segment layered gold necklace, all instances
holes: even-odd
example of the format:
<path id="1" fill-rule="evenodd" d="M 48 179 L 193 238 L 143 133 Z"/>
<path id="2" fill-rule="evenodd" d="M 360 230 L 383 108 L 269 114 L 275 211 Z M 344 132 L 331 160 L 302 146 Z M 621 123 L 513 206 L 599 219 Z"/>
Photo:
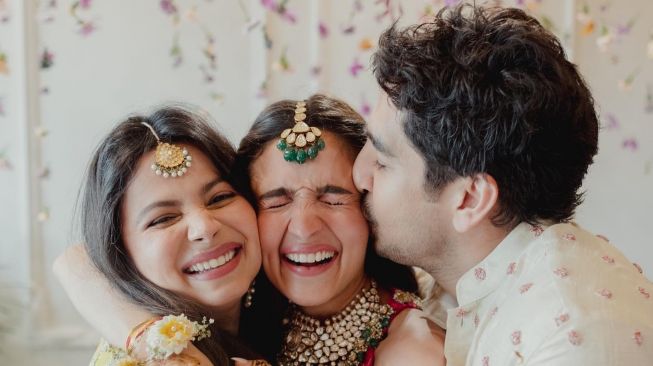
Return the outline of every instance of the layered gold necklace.
<path id="1" fill-rule="evenodd" d="M 343 311 L 324 320 L 316 319 L 302 312 L 296 305 L 292 304 L 287 318 L 283 320 L 287 330 L 284 344 L 278 358 L 279 365 L 284 366 L 306 365 L 317 364 L 344 366 L 357 365 L 362 362 L 369 347 L 376 348 L 384 336 L 384 330 L 389 324 L 391 315 L 393 311 L 390 306 L 381 304 L 376 282 L 372 280 L 370 288 L 362 289 Z"/>

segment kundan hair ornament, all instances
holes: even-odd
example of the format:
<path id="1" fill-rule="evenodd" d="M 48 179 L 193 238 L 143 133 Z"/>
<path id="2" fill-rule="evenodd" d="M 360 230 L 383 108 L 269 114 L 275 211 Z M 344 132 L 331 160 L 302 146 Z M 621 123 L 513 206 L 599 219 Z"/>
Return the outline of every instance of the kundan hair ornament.
<path id="1" fill-rule="evenodd" d="M 325 148 L 325 142 L 321 137 L 322 133 L 319 128 L 309 126 L 305 121 L 307 117 L 306 113 L 307 111 L 305 101 L 301 101 L 296 104 L 294 119 L 295 125 L 291 128 L 286 129 L 281 133 L 277 148 L 283 152 L 284 159 L 289 162 L 295 162 L 302 165 L 308 159 L 315 159 L 319 152 Z"/>
<path id="2" fill-rule="evenodd" d="M 145 122 L 140 122 L 152 132 L 157 141 L 157 145 L 155 155 L 155 161 L 151 166 L 151 168 L 156 174 L 165 178 L 172 177 L 180 177 L 184 175 L 192 164 L 192 157 L 186 148 L 183 148 L 173 144 L 162 142 L 151 125 Z"/>

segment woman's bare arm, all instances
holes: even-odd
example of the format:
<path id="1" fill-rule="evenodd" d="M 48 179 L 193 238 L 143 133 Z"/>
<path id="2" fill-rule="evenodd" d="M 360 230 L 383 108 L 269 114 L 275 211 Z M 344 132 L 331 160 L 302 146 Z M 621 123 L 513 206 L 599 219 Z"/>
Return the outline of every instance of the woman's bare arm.
<path id="1" fill-rule="evenodd" d="M 109 343 L 122 348 L 126 339 L 132 328 L 142 322 L 152 317 L 152 315 L 131 303 L 121 294 L 111 286 L 107 279 L 93 266 L 83 246 L 78 244 L 70 247 L 56 259 L 53 265 L 53 271 L 73 304 L 85 320 L 89 322 Z"/>
<path id="2" fill-rule="evenodd" d="M 118 347 L 124 347 L 125 341 L 132 329 L 137 325 L 153 316 L 125 299 L 92 264 L 83 246 L 78 244 L 67 248 L 65 252 L 56 259 L 53 265 L 53 270 L 74 306 L 87 321 L 111 344 Z M 186 365 L 213 366 L 206 356 L 191 344 L 177 359 L 159 361 L 158 365 Z"/>

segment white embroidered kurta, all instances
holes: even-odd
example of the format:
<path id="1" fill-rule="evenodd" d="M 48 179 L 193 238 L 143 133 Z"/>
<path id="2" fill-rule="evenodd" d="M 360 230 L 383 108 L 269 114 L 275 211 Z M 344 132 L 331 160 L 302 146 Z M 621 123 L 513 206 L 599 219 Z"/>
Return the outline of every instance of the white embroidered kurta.
<path id="1" fill-rule="evenodd" d="M 645 278 L 641 271 L 604 238 L 590 233 L 573 224 L 557 224 L 549 227 L 533 226 L 523 223 L 513 230 L 488 257 L 464 275 L 457 284 L 458 306 L 448 310 L 445 351 L 448 366 L 468 365 L 473 366 L 542 365 L 556 366 L 599 365 L 614 366 L 653 365 L 653 284 Z"/>

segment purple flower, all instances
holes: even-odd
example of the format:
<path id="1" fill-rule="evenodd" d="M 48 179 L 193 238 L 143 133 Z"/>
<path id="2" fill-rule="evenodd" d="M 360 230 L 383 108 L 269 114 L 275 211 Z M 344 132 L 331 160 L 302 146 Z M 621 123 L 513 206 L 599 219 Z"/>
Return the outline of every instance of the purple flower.
<path id="1" fill-rule="evenodd" d="M 359 62 L 358 59 L 354 59 L 354 60 L 349 68 L 349 71 L 350 73 L 353 77 L 357 77 L 360 71 L 364 70 L 364 65 Z"/>
<path id="2" fill-rule="evenodd" d="M 445 0 L 445 6 L 450 7 L 456 6 L 460 1 L 461 0 Z M 517 3 L 519 5 L 523 5 L 523 0 L 518 0 Z"/>
<path id="3" fill-rule="evenodd" d="M 261 0 L 261 3 L 263 7 L 270 11 L 277 11 L 278 7 L 278 6 L 275 0 Z"/>
<path id="4" fill-rule="evenodd" d="M 625 25 L 618 25 L 617 28 L 617 34 L 621 36 L 623 36 L 629 34 L 631 29 L 631 25 L 629 24 Z"/>
<path id="5" fill-rule="evenodd" d="M 161 0 L 160 3 L 161 9 L 168 15 L 172 15 L 177 13 L 177 9 L 175 5 L 173 0 Z"/>
<path id="6" fill-rule="evenodd" d="M 79 7 L 83 9 L 87 9 L 91 6 L 92 0 L 80 0 L 79 3 Z"/>
<path id="7" fill-rule="evenodd" d="M 319 29 L 320 37 L 324 39 L 325 38 L 328 36 L 329 32 L 329 31 L 325 23 L 321 22 L 319 24 Z"/>
<path id="8" fill-rule="evenodd" d="M 636 139 L 634 138 L 626 138 L 628 139 L 624 139 L 622 143 L 622 146 L 624 150 L 637 151 L 638 147 L 638 143 Z"/>
<path id="9" fill-rule="evenodd" d="M 606 129 L 611 130 L 617 129 L 620 127 L 619 123 L 617 119 L 614 115 L 610 113 L 606 117 Z"/>
<path id="10" fill-rule="evenodd" d="M 365 117 L 369 116 L 371 112 L 371 108 L 370 104 L 366 101 L 363 101 L 361 108 L 361 115 L 365 116 Z"/>
<path id="11" fill-rule="evenodd" d="M 81 26 L 79 30 L 79 33 L 83 36 L 87 36 L 91 34 L 97 29 L 93 23 L 89 21 L 90 22 L 84 22 Z"/>

